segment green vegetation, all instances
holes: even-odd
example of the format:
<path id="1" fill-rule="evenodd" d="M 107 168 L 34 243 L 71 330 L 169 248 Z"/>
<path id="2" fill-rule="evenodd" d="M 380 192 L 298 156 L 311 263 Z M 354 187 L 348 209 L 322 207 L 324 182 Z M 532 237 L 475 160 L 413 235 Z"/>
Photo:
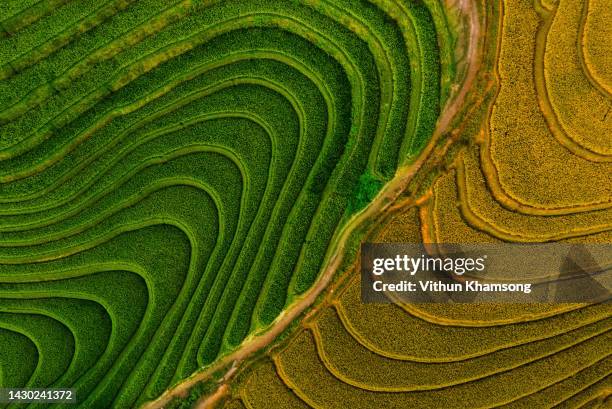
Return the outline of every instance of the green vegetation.
<path id="1" fill-rule="evenodd" d="M 441 5 L 435 1 L 304 1 L 250 0 L 246 1 L 78 0 L 6 1 L 0 5 L 0 361 L 0 387 L 74 387 L 82 408 L 129 408 L 159 396 L 164 390 L 238 347 L 249 334 L 265 329 L 289 303 L 312 287 L 350 216 L 365 207 L 402 164 L 419 153 L 431 135 L 446 93 L 451 51 L 451 41 Z M 207 388 L 193 391 L 190 402 Z"/>
<path id="2" fill-rule="evenodd" d="M 376 195 L 384 183 L 375 177 L 368 169 L 366 172 L 360 176 L 354 193 L 349 203 L 348 209 L 351 213 L 364 208 Z"/>

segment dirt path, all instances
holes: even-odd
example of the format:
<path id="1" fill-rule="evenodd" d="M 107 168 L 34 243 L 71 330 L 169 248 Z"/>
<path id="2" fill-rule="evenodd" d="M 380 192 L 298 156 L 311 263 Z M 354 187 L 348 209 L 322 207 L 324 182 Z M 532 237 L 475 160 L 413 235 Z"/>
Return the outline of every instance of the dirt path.
<path id="1" fill-rule="evenodd" d="M 196 409 L 213 408 L 223 399 L 225 395 L 229 393 L 229 386 L 227 383 L 223 383 L 212 395 L 202 397 L 195 405 L 194 408 Z"/>
<path id="2" fill-rule="evenodd" d="M 141 409 L 162 409 L 175 397 L 185 397 L 195 384 L 211 378 L 214 373 L 231 364 L 231 368 L 222 379 L 217 390 L 210 395 L 202 398 L 195 406 L 199 409 L 213 408 L 229 390 L 227 383 L 235 373 L 239 364 L 251 355 L 269 345 L 295 319 L 306 309 L 313 304 L 317 297 L 327 286 L 342 263 L 349 236 L 363 223 L 387 210 L 402 193 L 423 165 L 431 156 L 440 137 L 446 133 L 454 118 L 462 107 L 467 94 L 473 83 L 480 65 L 480 51 L 478 45 L 481 34 L 481 25 L 476 8 L 471 0 L 447 0 L 447 7 L 460 9 L 470 25 L 470 33 L 467 45 L 465 79 L 459 91 L 449 102 L 441 115 L 431 140 L 427 147 L 413 164 L 399 168 L 395 176 L 381 191 L 365 210 L 355 215 L 349 221 L 338 239 L 337 246 L 326 267 L 320 275 L 312 288 L 280 314 L 265 333 L 247 337 L 236 351 L 222 358 L 211 366 L 191 376 L 167 391 L 157 399 L 143 405 Z M 449 141 L 442 149 L 446 148 L 453 141 Z"/>

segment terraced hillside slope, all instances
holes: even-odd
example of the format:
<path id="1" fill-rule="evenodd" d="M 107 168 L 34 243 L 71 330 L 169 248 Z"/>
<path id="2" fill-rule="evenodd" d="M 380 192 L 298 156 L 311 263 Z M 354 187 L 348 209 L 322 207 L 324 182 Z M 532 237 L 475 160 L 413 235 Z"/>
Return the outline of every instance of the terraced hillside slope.
<path id="1" fill-rule="evenodd" d="M 485 2 L 486 30 L 484 66 L 455 128 L 456 143 L 444 151 L 433 152 L 391 215 L 384 215 L 367 240 L 378 242 L 460 243 L 465 242 L 612 242 L 612 180 L 611 145 L 612 125 L 609 65 L 609 41 L 605 41 L 612 12 L 605 1 L 557 1 L 505 0 Z M 612 385 L 612 308 L 609 304 L 481 304 L 438 305 L 362 304 L 360 297 L 360 276 L 355 267 L 348 268 L 323 300 L 284 341 L 239 373 L 217 402 L 225 409 L 275 408 L 580 408 L 610 408 Z"/>
<path id="2" fill-rule="evenodd" d="M 249 334 L 266 329 L 287 306 L 309 289 L 328 260 L 344 227 L 395 173 L 398 167 L 414 161 L 430 138 L 454 77 L 454 37 L 440 1 L 333 0 L 162 1 L 158 0 L 7 0 L 0 3 L 0 387 L 72 387 L 82 408 L 130 408 L 156 397 L 170 386 L 237 348 Z"/>

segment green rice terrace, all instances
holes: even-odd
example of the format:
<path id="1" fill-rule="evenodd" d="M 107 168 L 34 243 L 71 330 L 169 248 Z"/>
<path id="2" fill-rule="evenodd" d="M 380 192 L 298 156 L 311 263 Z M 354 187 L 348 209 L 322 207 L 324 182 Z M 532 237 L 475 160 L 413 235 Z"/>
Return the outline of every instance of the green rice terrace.
<path id="1" fill-rule="evenodd" d="M 65 408 L 135 408 L 238 348 L 248 335 L 266 330 L 283 310 L 313 286 L 351 218 L 365 207 L 402 166 L 413 162 L 430 138 L 455 76 L 454 38 L 442 2 L 435 0 L 299 0 L 194 1 L 142 0 L 4 0 L 0 5 L 0 387 L 74 387 L 79 403 Z"/>

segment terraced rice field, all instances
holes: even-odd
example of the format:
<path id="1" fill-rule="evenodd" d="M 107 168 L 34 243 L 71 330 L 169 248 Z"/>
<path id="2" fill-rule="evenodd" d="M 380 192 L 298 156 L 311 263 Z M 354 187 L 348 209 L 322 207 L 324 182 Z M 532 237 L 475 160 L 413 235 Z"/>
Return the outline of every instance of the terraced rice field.
<path id="1" fill-rule="evenodd" d="M 539 0 L 486 1 L 483 67 L 455 127 L 457 142 L 439 156 L 432 153 L 391 215 L 382 218 L 367 240 L 377 242 L 607 242 L 612 241 L 612 166 L 611 161 L 612 109 L 609 38 L 612 11 L 605 1 Z M 282 343 L 237 375 L 223 407 L 256 409 L 269 407 L 292 408 L 610 408 L 612 386 L 612 307 L 608 304 L 437 305 L 365 304 L 361 303 L 359 274 L 355 265 L 345 271 L 323 300 Z"/>
<path id="2" fill-rule="evenodd" d="M 464 319 L 449 319 L 448 315 L 462 313 L 416 308 L 410 310 L 395 306 L 365 307 L 359 301 L 359 283 L 355 280 L 331 306 L 326 308 L 280 352 L 273 354 L 269 363 L 257 365 L 240 385 L 238 397 L 247 408 L 265 407 L 269 399 L 283 403 L 278 407 L 346 408 L 350 407 L 434 408 L 442 405 L 456 408 L 477 407 L 579 407 L 579 403 L 605 398 L 612 364 L 605 351 L 611 340 L 609 306 L 575 306 L 570 312 L 550 306 L 547 311 L 514 311 L 501 307 L 505 322 L 471 319 L 470 313 L 464 314 Z"/>
<path id="3" fill-rule="evenodd" d="M 351 217 L 365 207 L 399 167 L 414 161 L 430 139 L 442 107 L 449 96 L 455 71 L 454 38 L 442 4 L 437 1 L 335 0 L 162 1 L 158 0 L 5 0 L 0 5 L 0 387 L 74 387 L 80 408 L 134 408 L 239 347 L 248 335 L 266 329 L 284 309 L 312 286 Z M 269 388 L 286 387 L 272 379 Z"/>

